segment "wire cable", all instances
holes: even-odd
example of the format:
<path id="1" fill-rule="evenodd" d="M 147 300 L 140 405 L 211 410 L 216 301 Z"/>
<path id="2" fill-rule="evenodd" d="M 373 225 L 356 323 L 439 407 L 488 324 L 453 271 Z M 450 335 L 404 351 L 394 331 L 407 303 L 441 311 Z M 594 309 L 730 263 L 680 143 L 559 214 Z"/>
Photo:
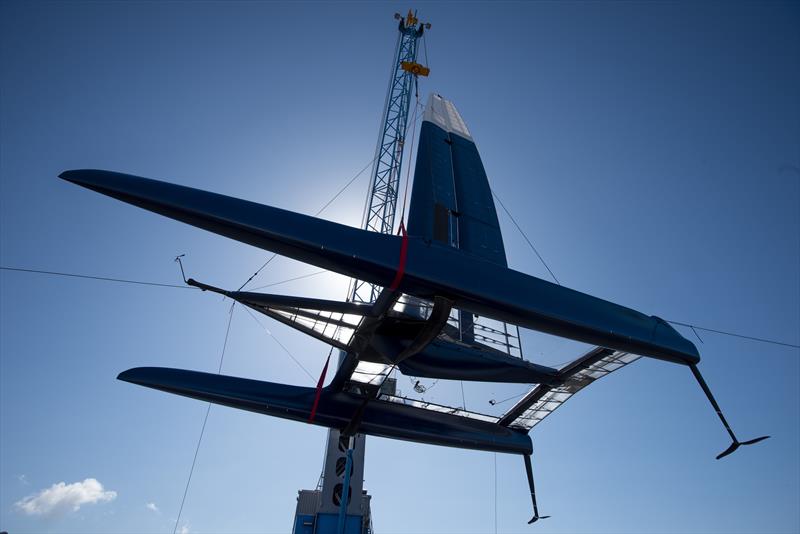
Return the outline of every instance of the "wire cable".
<path id="1" fill-rule="evenodd" d="M 188 478 L 184 490 L 178 514 L 173 530 L 173 534 L 176 534 L 182 514 L 196 462 L 211 408 L 211 402 L 208 402 L 206 411 L 198 440 L 196 446 Z M 236 303 L 234 302 L 229 310 L 229 314 L 225 336 L 220 358 L 217 374 L 221 374 L 222 367 L 229 337 L 234 308 Z"/>
<path id="2" fill-rule="evenodd" d="M 326 209 L 362 174 L 371 166 L 378 157 L 377 155 L 350 179 L 349 179 L 347 183 L 336 192 L 333 197 L 326 202 L 313 216 L 318 216 Z M 273 255 L 269 258 L 239 287 L 238 291 L 240 291 L 251 281 L 262 272 L 261 271 L 274 260 L 278 253 L 273 253 Z"/>
<path id="3" fill-rule="evenodd" d="M 251 281 L 268 265 L 277 257 L 277 253 L 273 253 L 271 257 L 270 257 L 250 276 L 236 291 L 240 291 Z"/>
<path id="4" fill-rule="evenodd" d="M 57 276 L 123 283 L 149 286 L 188 289 L 198 289 L 190 286 L 117 278 L 51 271 L 1 266 L 0 270 Z M 761 337 L 709 328 L 677 321 L 667 320 L 668 323 L 685 327 L 759 342 L 800 349 L 800 345 Z M 283 280 L 255 288 L 254 289 L 262 289 L 320 275 L 329 271 L 321 270 L 303 275 Z"/>
<path id="5" fill-rule="evenodd" d="M 690 328 L 701 343 L 705 343 L 696 330 L 700 330 L 760 342 L 795 348 L 800 348 L 800 345 L 763 338 L 708 328 L 676 321 L 666 321 L 670 323 Z M 493 189 L 492 193 L 530 247 L 535 253 L 557 284 L 561 284 L 543 258 L 514 218 Z"/>
<path id="6" fill-rule="evenodd" d="M 316 379 L 302 363 L 277 339 L 267 327 L 262 324 L 259 320 L 247 306 L 243 306 L 245 310 L 253 319 L 283 350 L 303 371 L 310 378 L 313 383 L 316 383 Z"/>
<path id="7" fill-rule="evenodd" d="M 330 272 L 325 270 L 321 270 L 315 272 L 295 277 L 277 282 L 272 283 L 256 287 L 250 291 L 253 291 L 287 283 L 299 280 L 308 278 Z"/>
<path id="8" fill-rule="evenodd" d="M 378 157 L 377 155 L 369 162 L 340 189 L 325 205 L 316 212 L 314 216 L 318 216 L 326 209 L 362 174 L 374 163 Z"/>
<path id="9" fill-rule="evenodd" d="M 498 529 L 497 512 L 497 504 L 498 500 L 497 498 L 498 494 L 497 475 L 497 453 L 495 452 L 493 453 L 494 459 L 494 513 L 494 534 L 497 534 Z"/>
<path id="10" fill-rule="evenodd" d="M 527 394 L 529 392 L 527 391 L 520 393 L 499 401 L 492 399 L 488 401 L 489 403 L 490 404 L 494 406 L 502 404 L 511 400 L 519 398 Z"/>
<path id="11" fill-rule="evenodd" d="M 123 283 L 161 287 L 188 289 L 199 289 L 193 286 L 170 284 L 135 280 L 96 276 L 79 274 L 21 268 L 16 268 L 0 266 L 0 270 L 58 276 Z M 315 272 L 275 282 L 261 286 L 254 289 L 260 289 L 279 285 L 319 275 L 329 271 L 321 270 Z"/>
<path id="12" fill-rule="evenodd" d="M 412 129 L 412 142 L 407 164 L 407 172 L 404 189 L 403 200 L 401 211 L 401 223 L 404 223 L 407 203 L 409 185 L 411 180 L 410 177 L 410 171 L 413 160 L 415 141 L 417 129 L 417 120 L 418 112 L 421 107 L 418 93 L 417 92 L 414 108 L 414 112 L 411 123 Z"/>
<path id="13" fill-rule="evenodd" d="M 88 279 L 113 282 L 152 286 L 188 289 L 198 289 L 190 286 L 143 281 L 89 275 L 32 269 L 0 266 L 0 270 L 13 271 L 48 275 Z"/>
<path id="14" fill-rule="evenodd" d="M 137 280 L 89 275 L 23 268 L 0 266 L 0 270 L 57 276 L 85 279 L 159 287 L 186 289 L 198 289 L 191 286 L 161 283 Z M 800 345 L 764 338 L 709 328 L 672 320 L 666 320 L 672 324 L 682 326 L 695 330 L 700 330 L 754 341 L 800 349 Z M 321 270 L 257 287 L 252 290 L 262 289 L 316 276 L 329 271 Z M 698 336 L 699 341 L 704 341 Z"/>
<path id="15" fill-rule="evenodd" d="M 511 214 L 494 190 L 492 188 L 492 194 L 498 201 L 505 212 L 509 217 L 517 229 L 534 252 L 557 284 L 561 286 L 561 284 L 542 256 Z"/>
<path id="16" fill-rule="evenodd" d="M 691 328 L 692 330 L 696 329 L 715 333 L 760 342 L 800 349 L 800 345 L 780 341 L 757 337 L 747 335 L 724 331 L 708 328 L 676 321 L 667 320 L 667 322 L 673 324 Z"/>
<path id="17" fill-rule="evenodd" d="M 425 57 L 425 66 L 429 68 L 430 68 L 430 64 L 429 62 L 427 49 L 426 38 L 426 33 L 423 33 L 422 37 L 424 53 Z"/>

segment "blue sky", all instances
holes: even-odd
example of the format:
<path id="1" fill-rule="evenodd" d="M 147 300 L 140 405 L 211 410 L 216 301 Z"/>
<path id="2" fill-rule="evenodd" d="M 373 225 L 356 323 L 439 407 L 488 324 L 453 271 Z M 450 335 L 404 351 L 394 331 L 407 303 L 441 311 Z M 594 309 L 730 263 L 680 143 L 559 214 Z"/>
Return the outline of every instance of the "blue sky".
<path id="1" fill-rule="evenodd" d="M 420 16 L 434 24 L 426 40 L 432 74 L 421 86 L 455 102 L 478 144 L 491 183 L 564 285 L 669 319 L 800 344 L 800 10 L 795 3 L 419 3 Z M 62 182 L 55 177 L 65 169 L 95 167 L 157 178 L 312 214 L 372 158 L 395 38 L 394 12 L 408 10 L 408 4 L 3 2 L 0 6 L 0 257 L 2 265 L 177 283 L 174 256 L 185 252 L 189 275 L 220 286 L 237 287 L 268 257 L 266 253 L 151 214 Z M 2 271 L 0 275 L 0 528 L 13 532 L 136 533 L 172 531 L 206 405 L 114 380 L 119 371 L 143 364 L 216 371 L 230 304 L 192 290 L 122 285 Z M 686 368 L 644 360 L 586 389 L 534 430 L 534 464 L 541 509 L 554 517 L 532 528 L 522 460 L 497 455 L 497 532 L 797 532 L 800 528 L 800 357 L 798 350 L 703 333 L 701 368 L 741 439 L 771 433 L 773 439 L 716 462 L 728 439 Z M 213 406 L 181 522 L 191 532 L 288 532 L 298 489 L 314 487 L 322 465 L 324 429 Z M 495 532 L 494 455 L 368 438 L 366 476 L 378 532 Z M 279 349 L 275 337 L 314 375 L 322 368 L 326 347 L 270 322 L 271 337 L 240 309 L 235 309 L 223 373 L 307 385 L 311 380 Z M 523 338 L 528 359 L 555 366 L 581 354 L 575 344 L 527 332 Z M 501 216 L 512 268 L 545 278 L 548 274 L 505 216 Z M 322 214 L 330 219 L 358 226 L 367 185 L 366 174 Z M 271 288 L 293 294 L 343 298 L 347 281 L 331 274 Z M 63 481 L 72 491 L 61 508 L 31 515 L 20 502 Z M 467 407 L 490 412 L 488 401 L 523 389 L 465 384 Z M 279 258 L 256 279 L 265 284 L 316 271 L 313 267 Z M 454 389 L 437 385 L 430 400 L 447 401 Z"/>

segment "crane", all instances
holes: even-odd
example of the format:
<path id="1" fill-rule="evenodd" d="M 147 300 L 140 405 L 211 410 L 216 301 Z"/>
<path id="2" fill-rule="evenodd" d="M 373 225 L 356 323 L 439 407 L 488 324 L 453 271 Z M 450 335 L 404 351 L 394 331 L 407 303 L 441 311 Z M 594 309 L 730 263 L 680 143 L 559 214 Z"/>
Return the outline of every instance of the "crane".
<path id="1" fill-rule="evenodd" d="M 412 96 L 418 76 L 428 76 L 431 69 L 417 62 L 418 43 L 425 31 L 431 27 L 430 23 L 420 23 L 416 13 L 409 10 L 405 17 L 398 13 L 394 14 L 398 32 L 391 73 L 378 138 L 372 172 L 362 223 L 365 230 L 386 234 L 394 233 L 405 142 Z M 366 438 L 361 434 L 351 437 L 342 436 L 339 430 L 329 429 L 322 475 L 317 490 L 299 490 L 293 534 L 329 533 L 346 534 L 371 534 L 370 496 L 363 491 L 363 479 Z M 368 282 L 353 279 L 348 290 L 348 301 L 369 304 L 374 303 L 382 288 Z M 390 366 L 383 365 L 379 372 L 385 375 L 390 371 Z M 340 364 L 344 356 L 340 351 L 339 360 Z M 385 385 L 391 387 L 392 381 L 387 381 Z"/>

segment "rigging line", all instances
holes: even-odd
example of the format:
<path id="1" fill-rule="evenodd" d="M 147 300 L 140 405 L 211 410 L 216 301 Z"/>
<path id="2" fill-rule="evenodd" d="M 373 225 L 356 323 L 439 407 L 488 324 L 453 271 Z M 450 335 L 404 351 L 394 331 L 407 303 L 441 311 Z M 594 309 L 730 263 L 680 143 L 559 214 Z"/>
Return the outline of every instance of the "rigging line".
<path id="1" fill-rule="evenodd" d="M 250 307 L 245 306 L 244 308 L 247 312 L 253 319 L 283 350 L 305 373 L 315 384 L 316 380 L 314 377 L 295 357 L 272 333 L 269 329 L 262 324 L 249 308 Z"/>
<path id="2" fill-rule="evenodd" d="M 186 483 L 177 518 L 174 525 L 173 534 L 177 532 L 178 527 L 181 517 L 190 484 L 195 466 L 199 450 L 204 434 L 211 407 L 211 403 L 209 401 L 194 454 L 188 478 Z M 222 367 L 229 337 L 235 303 L 235 301 L 231 306 L 223 345 L 220 358 L 217 375 L 221 374 Z"/>
<path id="3" fill-rule="evenodd" d="M 417 117 L 420 106 L 419 95 L 417 91 L 413 117 L 412 118 L 412 140 L 407 165 L 407 174 L 405 183 L 402 208 L 401 213 L 401 222 L 405 222 L 405 216 L 410 178 L 410 172 L 413 161 L 414 150 L 417 127 Z"/>
<path id="4" fill-rule="evenodd" d="M 185 289 L 197 289 L 196 287 L 183 285 L 170 284 L 124 279 L 104 277 L 52 271 L 46 271 L 23 268 L 4 267 L 0 266 L 0 270 L 4 270 L 58 276 L 70 277 L 132 284 Z M 256 290 L 279 285 L 329 272 L 325 270 L 321 270 L 315 272 L 287 279 L 257 287 Z"/>
<path id="5" fill-rule="evenodd" d="M 463 380 L 461 380 L 460 383 L 461 389 L 462 401 L 463 409 L 466 410 L 465 395 L 464 391 Z"/>
<path id="6" fill-rule="evenodd" d="M 426 35 L 427 34 L 423 33 L 422 37 L 424 53 L 425 55 L 425 66 L 429 68 L 430 68 L 430 64 L 428 58 L 427 48 L 426 39 Z"/>
<path id="7" fill-rule="evenodd" d="M 497 453 L 495 452 L 493 453 L 494 459 L 494 533 L 497 534 L 497 497 L 498 493 L 497 478 Z"/>
<path id="8" fill-rule="evenodd" d="M 335 201 L 351 184 L 373 164 L 378 157 L 377 155 L 368 163 L 354 176 L 332 197 L 326 204 L 315 213 L 315 217 L 319 215 Z"/>
<path id="9" fill-rule="evenodd" d="M 517 394 L 505 399 L 498 401 L 491 399 L 488 403 L 494 406 L 502 404 L 509 401 L 523 396 L 529 392 L 525 390 L 525 392 Z"/>
<path id="10" fill-rule="evenodd" d="M 0 266 L 0 270 L 76 278 L 132 284 L 141 285 L 195 290 L 197 288 L 190 286 L 143 281 L 135 280 L 70 273 Z M 682 326 L 689 328 L 760 342 L 800 349 L 800 345 L 780 341 L 713 329 L 681 322 L 668 320 L 669 323 Z M 254 290 L 275 286 L 319 275 L 329 271 L 321 270 L 311 273 L 291 278 L 254 288 Z"/>
<path id="11" fill-rule="evenodd" d="M 667 322 L 669 323 L 686 327 L 693 329 L 701 330 L 734 337 L 760 342 L 800 349 L 800 345 L 794 344 L 768 339 L 730 332 L 718 330 L 680 322 L 668 320 Z"/>
<path id="12" fill-rule="evenodd" d="M 724 331 L 713 329 L 676 321 L 666 321 L 673 324 L 687 327 L 693 330 L 695 334 L 702 343 L 703 341 L 695 330 L 702 330 L 719 334 L 760 342 L 795 348 L 800 348 L 800 345 L 794 344 L 747 335 Z M 538 251 L 506 207 L 493 188 L 492 193 L 518 230 L 531 248 L 536 254 L 540 260 L 557 284 L 561 285 L 559 281 Z"/>
<path id="13" fill-rule="evenodd" d="M 693 332 L 700 342 L 704 344 L 704 343 L 703 339 L 699 336 L 699 334 L 695 328 L 693 327 L 691 327 L 692 332 Z"/>
<path id="14" fill-rule="evenodd" d="M 240 291 L 251 281 L 270 263 L 277 257 L 277 253 L 273 253 L 273 255 L 252 274 L 236 291 Z"/>
<path id="15" fill-rule="evenodd" d="M 493 189 L 491 189 L 493 196 L 497 199 L 501 206 L 530 247 L 535 253 L 557 284 L 561 286 L 561 284 L 542 256 L 530 240 L 506 207 L 502 201 Z"/>
<path id="16" fill-rule="evenodd" d="M 362 174 L 371 166 L 378 157 L 377 155 L 359 171 L 342 187 L 335 194 L 331 199 L 316 212 L 314 216 L 318 216 L 326 209 Z M 238 291 L 240 291 L 262 271 L 268 264 L 274 260 L 278 253 L 273 253 L 273 255 L 260 267 L 239 287 Z"/>
<path id="17" fill-rule="evenodd" d="M 329 272 L 330 271 L 325 270 L 321 270 L 315 272 L 295 277 L 277 282 L 272 283 L 256 287 L 250 291 L 254 291 L 287 283 L 315 276 Z"/>
<path id="18" fill-rule="evenodd" d="M 0 266 L 0 270 L 32 273 L 68 277 L 88 279 L 142 285 L 176 288 L 187 289 L 197 289 L 190 286 L 143 281 L 87 275 L 52 271 L 48 271 L 23 268 L 19 268 Z"/>

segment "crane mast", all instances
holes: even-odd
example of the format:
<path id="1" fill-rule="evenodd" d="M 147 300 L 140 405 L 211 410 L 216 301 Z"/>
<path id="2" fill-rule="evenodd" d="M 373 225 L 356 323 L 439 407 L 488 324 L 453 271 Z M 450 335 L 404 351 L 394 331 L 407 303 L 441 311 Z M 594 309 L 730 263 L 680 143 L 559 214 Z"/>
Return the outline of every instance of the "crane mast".
<path id="1" fill-rule="evenodd" d="M 372 176 L 365 204 L 362 227 L 367 230 L 391 235 L 395 223 L 403 156 L 412 92 L 415 87 L 417 76 L 427 76 L 430 69 L 416 62 L 419 39 L 430 25 L 421 23 L 410 9 L 405 17 L 396 13 L 395 18 L 398 22 L 398 35 L 372 171 Z M 331 429 L 328 433 L 325 458 L 320 482 L 315 490 L 299 490 L 292 534 L 373 534 L 370 508 L 370 496 L 363 489 L 365 439 L 364 435 L 344 436 L 337 430 Z M 348 301 L 374 303 L 382 288 L 366 282 L 353 279 L 348 292 Z"/>
<path id="2" fill-rule="evenodd" d="M 412 93 L 416 75 L 427 75 L 429 70 L 416 62 L 419 38 L 430 24 L 425 25 L 419 22 L 415 15 L 410 10 L 405 18 L 395 13 L 395 18 L 399 20 L 397 43 L 376 150 L 371 182 L 367 197 L 362 226 L 366 230 L 387 234 L 393 232 L 396 213 L 404 148 Z M 350 300 L 369 303 L 374 302 L 380 289 L 371 284 L 355 280 L 352 286 Z"/>

